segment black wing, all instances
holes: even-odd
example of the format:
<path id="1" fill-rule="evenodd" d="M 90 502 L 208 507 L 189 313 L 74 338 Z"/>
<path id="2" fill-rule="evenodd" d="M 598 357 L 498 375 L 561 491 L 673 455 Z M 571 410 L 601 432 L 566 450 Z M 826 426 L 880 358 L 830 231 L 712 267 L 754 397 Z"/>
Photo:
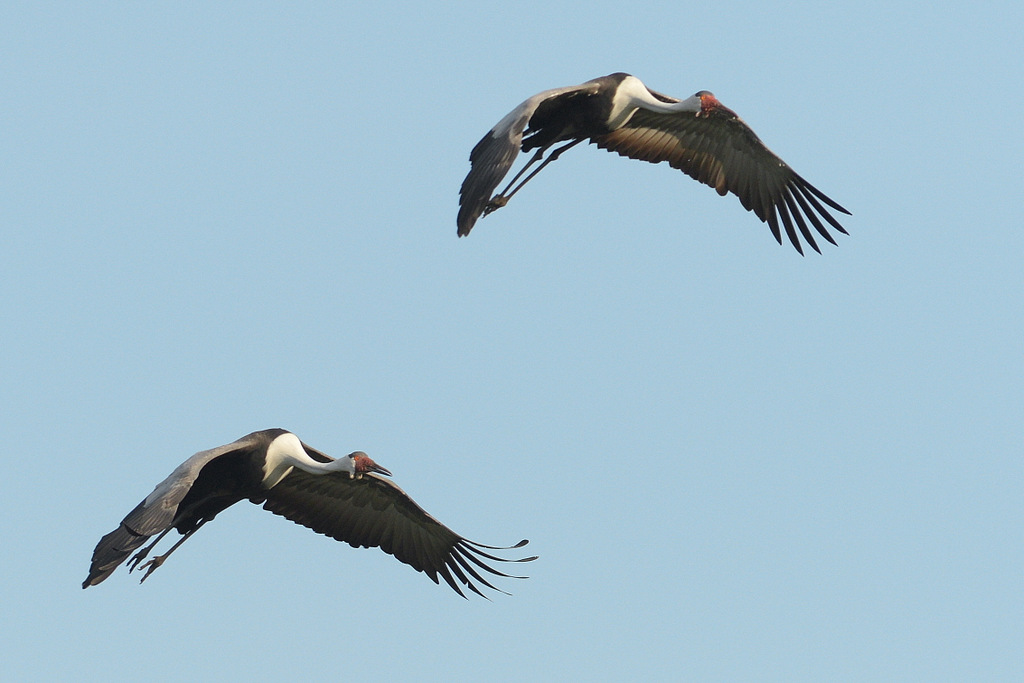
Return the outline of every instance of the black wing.
<path id="1" fill-rule="evenodd" d="M 484 595 L 473 581 L 503 593 L 480 574 L 479 569 L 497 576 L 515 578 L 488 565 L 485 560 L 500 562 L 531 562 L 535 557 L 513 560 L 498 557 L 483 550 L 509 550 L 526 545 L 526 540 L 507 548 L 477 544 L 458 535 L 423 510 L 397 486 L 388 480 L 373 474 L 351 479 L 347 473 L 314 475 L 295 469 L 277 485 L 265 493 L 264 508 L 320 533 L 356 547 L 378 547 L 417 570 L 425 573 L 437 584 L 439 574 L 456 592 L 465 597 L 459 583 L 480 595 Z"/>
<path id="2" fill-rule="evenodd" d="M 702 183 L 713 187 L 721 195 L 731 192 L 739 198 L 743 206 L 769 225 L 777 241 L 782 244 L 780 221 L 790 241 L 800 254 L 804 254 L 796 230 L 814 250 L 820 252 L 807 222 L 828 242 L 836 244 L 820 218 L 845 235 L 845 230 L 821 203 L 845 214 L 851 213 L 805 180 L 765 146 L 751 129 L 728 108 L 718 107 L 700 114 L 685 112 L 668 114 L 639 109 L 624 126 L 610 133 L 592 139 L 600 147 L 631 158 L 657 163 L 664 161 Z"/>

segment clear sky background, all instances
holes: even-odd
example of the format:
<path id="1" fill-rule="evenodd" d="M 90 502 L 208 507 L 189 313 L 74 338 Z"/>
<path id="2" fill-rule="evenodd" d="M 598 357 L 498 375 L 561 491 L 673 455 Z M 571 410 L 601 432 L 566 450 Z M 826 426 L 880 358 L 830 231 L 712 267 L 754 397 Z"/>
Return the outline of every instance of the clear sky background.
<path id="1" fill-rule="evenodd" d="M 63 4 L 6 2 L 0 9 L 0 317 L 4 457 L 0 666 L 9 680 L 276 680 L 711 681 L 1024 680 L 1024 303 L 1022 203 L 1024 84 L 1020 2 L 989 3 L 572 3 Z M 529 580 L 502 582 L 514 595 L 466 601 L 377 550 L 353 550 L 243 503 L 191 538 L 144 586 L 121 569 L 99 587 L 81 590 L 93 545 L 186 456 L 266 427 L 285 427 L 329 454 L 365 449 L 424 507 L 467 538 L 496 545 L 531 538 Z M 673 170 L 578 146 L 462 240 L 456 238 L 457 193 L 474 143 L 529 94 L 617 71 L 632 72 L 656 90 L 681 97 L 709 88 L 800 174 L 854 212 L 838 245 L 802 258 L 739 205 Z"/>

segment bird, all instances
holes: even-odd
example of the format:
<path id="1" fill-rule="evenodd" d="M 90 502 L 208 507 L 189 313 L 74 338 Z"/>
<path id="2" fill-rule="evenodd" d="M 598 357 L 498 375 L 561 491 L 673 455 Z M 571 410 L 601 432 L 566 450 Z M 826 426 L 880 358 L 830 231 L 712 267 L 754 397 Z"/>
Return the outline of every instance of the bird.
<path id="1" fill-rule="evenodd" d="M 665 161 L 701 183 L 711 186 L 722 196 L 732 191 L 741 204 L 769 226 L 776 240 L 782 245 L 781 227 L 796 250 L 803 255 L 800 237 L 817 252 L 821 253 L 807 221 L 824 240 L 836 244 L 820 217 L 838 232 L 849 234 L 823 205 L 845 214 L 851 213 L 809 183 L 766 147 L 748 125 L 706 89 L 682 100 L 651 90 L 637 77 L 619 72 L 591 80 L 579 85 L 550 89 L 531 96 L 501 119 L 475 146 L 470 155 L 471 169 L 461 186 L 457 224 L 459 237 L 468 235 L 478 219 L 503 206 L 541 170 L 567 150 L 585 140 L 622 156 L 654 163 Z M 501 193 L 491 195 L 508 172 L 520 151 L 526 153 L 537 150 Z M 514 189 L 527 169 L 540 162 Z M 543 155 L 557 143 L 567 143 L 552 150 L 546 159 Z"/>
<path id="2" fill-rule="evenodd" d="M 355 547 L 378 547 L 439 583 L 439 575 L 457 593 L 466 599 L 464 588 L 487 598 L 477 584 L 508 594 L 490 583 L 479 570 L 503 578 L 526 578 L 500 572 L 486 562 L 531 562 L 537 556 L 508 560 L 486 551 L 508 551 L 526 546 L 527 539 L 509 547 L 488 546 L 466 540 L 423 510 L 399 487 L 386 478 L 392 474 L 359 450 L 337 460 L 303 443 L 296 435 L 281 428 L 253 432 L 231 443 L 199 452 L 182 463 L 121 521 L 119 527 L 102 537 L 95 548 L 83 589 L 101 583 L 139 547 L 155 534 L 157 538 L 127 561 L 129 571 L 146 570 L 140 581 L 145 581 L 173 551 L 220 512 L 245 498 L 273 513 Z M 183 536 L 165 553 L 142 563 L 154 546 L 174 528 Z"/>

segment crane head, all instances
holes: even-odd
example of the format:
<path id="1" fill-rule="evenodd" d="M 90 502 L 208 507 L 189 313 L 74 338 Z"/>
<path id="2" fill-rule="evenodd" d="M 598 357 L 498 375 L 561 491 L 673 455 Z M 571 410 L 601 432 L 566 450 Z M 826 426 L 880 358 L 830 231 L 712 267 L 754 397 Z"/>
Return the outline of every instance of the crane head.
<path id="1" fill-rule="evenodd" d="M 352 462 L 354 471 L 353 474 L 358 477 L 368 472 L 378 473 L 387 476 L 392 476 L 390 471 L 380 466 L 375 462 L 365 453 L 361 451 L 357 451 L 352 453 L 348 456 Z"/>

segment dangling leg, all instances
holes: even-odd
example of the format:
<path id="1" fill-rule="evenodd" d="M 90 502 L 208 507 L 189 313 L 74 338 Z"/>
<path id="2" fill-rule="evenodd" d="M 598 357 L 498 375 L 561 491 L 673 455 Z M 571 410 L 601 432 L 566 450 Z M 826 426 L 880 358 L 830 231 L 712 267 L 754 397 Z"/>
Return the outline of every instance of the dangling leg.
<path id="1" fill-rule="evenodd" d="M 144 559 L 157 543 L 158 543 L 175 527 L 171 526 L 159 534 L 156 539 L 133 556 L 128 563 L 128 568 L 129 572 L 134 571 L 138 564 Z"/>
<path id="2" fill-rule="evenodd" d="M 508 184 L 503 191 L 494 196 L 489 202 L 484 211 L 484 216 L 492 211 L 503 206 L 507 203 L 508 199 L 505 195 L 509 190 L 524 173 L 531 166 L 542 159 L 547 147 L 538 149 L 531 159 L 521 168 Z"/>
<path id="3" fill-rule="evenodd" d="M 556 159 L 565 151 L 583 141 L 583 137 L 572 141 L 554 151 L 518 185 L 510 193 L 509 190 L 530 166 L 541 159 L 546 148 L 539 150 L 517 174 L 502 192 L 491 199 L 484 210 L 484 216 L 503 206 L 531 179 L 536 175 L 547 165 Z"/>
<path id="4" fill-rule="evenodd" d="M 147 570 L 141 579 L 140 583 L 145 581 L 153 571 L 162 565 L 169 556 L 172 553 L 204 524 L 206 520 L 202 520 L 195 527 L 184 534 L 168 551 L 161 555 L 154 557 L 137 568 Z"/>

